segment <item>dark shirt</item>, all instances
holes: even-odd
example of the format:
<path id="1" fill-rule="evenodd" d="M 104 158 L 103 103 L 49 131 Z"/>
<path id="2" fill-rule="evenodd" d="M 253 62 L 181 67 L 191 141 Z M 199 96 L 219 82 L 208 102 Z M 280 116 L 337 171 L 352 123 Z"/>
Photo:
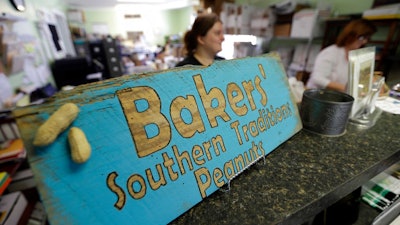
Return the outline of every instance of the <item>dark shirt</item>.
<path id="1" fill-rule="evenodd" d="M 189 55 L 180 62 L 176 64 L 176 67 L 178 67 L 186 65 L 203 65 L 193 56 L 195 55 Z M 224 60 L 225 58 L 217 56 L 216 57 L 215 55 L 214 60 Z"/>

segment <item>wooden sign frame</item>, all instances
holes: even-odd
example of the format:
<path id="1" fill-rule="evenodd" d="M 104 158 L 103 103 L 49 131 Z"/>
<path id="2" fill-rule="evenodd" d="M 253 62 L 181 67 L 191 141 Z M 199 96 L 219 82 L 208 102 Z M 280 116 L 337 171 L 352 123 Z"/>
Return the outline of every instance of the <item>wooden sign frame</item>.
<path id="1" fill-rule="evenodd" d="M 302 126 L 295 99 L 290 90 L 286 75 L 279 58 L 273 54 L 218 62 L 208 67 L 188 67 L 163 71 L 157 73 L 125 76 L 79 86 L 72 90 L 58 93 L 43 104 L 17 109 L 13 112 L 28 152 L 29 161 L 51 224 L 164 224 L 168 223 L 225 185 L 244 170 L 301 130 Z M 32 142 L 38 127 L 42 124 L 62 105 L 70 102 L 75 103 L 79 108 L 79 114 L 72 124 L 51 144 L 45 147 L 34 147 Z M 86 135 L 92 149 L 91 157 L 85 163 L 77 164 L 72 161 L 67 135 L 72 126 L 80 128 Z"/>

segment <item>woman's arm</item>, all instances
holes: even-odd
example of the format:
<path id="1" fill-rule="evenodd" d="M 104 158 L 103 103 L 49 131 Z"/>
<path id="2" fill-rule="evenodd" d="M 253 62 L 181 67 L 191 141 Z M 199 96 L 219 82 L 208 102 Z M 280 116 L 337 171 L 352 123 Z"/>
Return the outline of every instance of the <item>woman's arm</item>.
<path id="1" fill-rule="evenodd" d="M 328 89 L 337 90 L 335 91 L 345 92 L 346 90 L 346 89 L 345 85 L 335 82 L 331 82 L 325 87 Z"/>

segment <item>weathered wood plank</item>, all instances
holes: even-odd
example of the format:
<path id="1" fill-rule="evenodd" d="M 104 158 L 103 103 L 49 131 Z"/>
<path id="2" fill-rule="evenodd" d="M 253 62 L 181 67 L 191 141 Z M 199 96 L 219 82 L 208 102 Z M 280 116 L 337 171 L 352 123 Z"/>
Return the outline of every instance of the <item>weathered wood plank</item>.
<path id="1" fill-rule="evenodd" d="M 289 90 L 286 75 L 278 58 L 271 55 L 217 62 L 211 66 L 174 69 L 152 74 L 130 75 L 80 86 L 73 90 L 59 93 L 43 104 L 17 109 L 13 112 L 28 152 L 28 158 L 38 183 L 38 188 L 51 224 L 166 224 L 192 207 L 237 176 L 244 169 L 270 152 L 300 130 L 302 126 L 295 101 Z M 80 113 L 72 125 L 82 129 L 92 147 L 92 155 L 86 163 L 76 164 L 71 159 L 67 137 L 68 129 L 59 135 L 55 142 L 45 147 L 33 147 L 32 142 L 37 129 L 54 111 L 67 101 L 79 105 Z"/>

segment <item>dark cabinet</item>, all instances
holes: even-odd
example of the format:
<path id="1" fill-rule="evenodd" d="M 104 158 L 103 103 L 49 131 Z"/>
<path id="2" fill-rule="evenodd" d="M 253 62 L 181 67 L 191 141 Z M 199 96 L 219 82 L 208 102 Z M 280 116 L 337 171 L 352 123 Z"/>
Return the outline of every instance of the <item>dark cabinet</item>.
<path id="1" fill-rule="evenodd" d="M 94 41 L 89 43 L 89 49 L 93 64 L 94 63 L 99 67 L 103 74 L 103 78 L 106 79 L 114 77 L 122 76 L 122 69 L 119 49 L 115 39 L 107 37 L 99 41 Z"/>

